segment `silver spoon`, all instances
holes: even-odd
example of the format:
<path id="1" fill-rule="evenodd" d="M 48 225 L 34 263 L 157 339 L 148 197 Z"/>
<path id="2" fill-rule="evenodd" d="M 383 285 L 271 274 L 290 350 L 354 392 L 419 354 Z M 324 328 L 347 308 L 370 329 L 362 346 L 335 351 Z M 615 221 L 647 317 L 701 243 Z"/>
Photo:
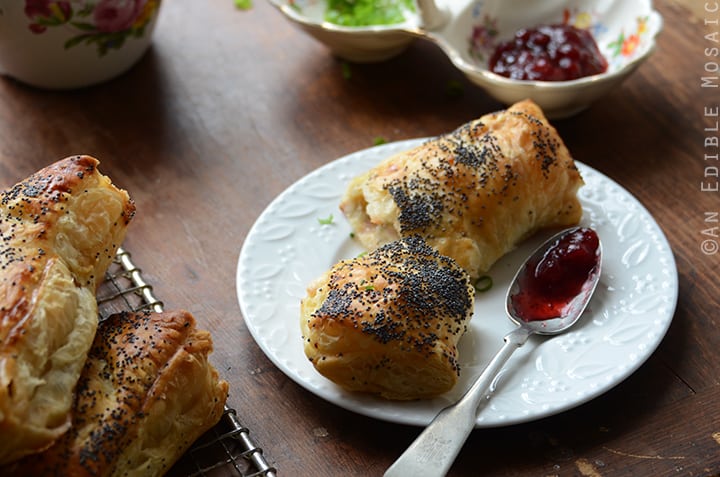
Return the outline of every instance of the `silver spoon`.
<path id="1" fill-rule="evenodd" d="M 443 476 L 447 473 L 475 424 L 479 409 L 491 396 L 494 379 L 515 350 L 524 345 L 531 334 L 552 335 L 564 332 L 577 321 L 586 307 L 599 281 L 602 257 L 602 247 L 593 230 L 576 227 L 558 233 L 536 249 L 516 273 L 506 296 L 506 313 L 518 327 L 504 337 L 504 345 L 493 358 L 470 388 L 459 401 L 442 410 L 408 448 L 385 473 L 383 477 L 420 477 Z M 527 296 L 528 283 L 523 277 L 531 276 L 538 267 L 553 268 L 557 263 L 550 263 L 557 255 L 553 256 L 565 242 L 578 233 L 592 233 L 597 240 L 594 266 L 588 270 L 580 290 L 571 297 L 564 300 L 566 304 L 556 317 L 539 319 L 522 299 Z M 572 275 L 566 269 L 555 275 L 567 278 Z M 535 285 L 546 286 L 548 280 L 536 281 Z M 544 309 L 537 314 L 546 314 Z M 553 275 L 539 275 L 545 278 Z"/>

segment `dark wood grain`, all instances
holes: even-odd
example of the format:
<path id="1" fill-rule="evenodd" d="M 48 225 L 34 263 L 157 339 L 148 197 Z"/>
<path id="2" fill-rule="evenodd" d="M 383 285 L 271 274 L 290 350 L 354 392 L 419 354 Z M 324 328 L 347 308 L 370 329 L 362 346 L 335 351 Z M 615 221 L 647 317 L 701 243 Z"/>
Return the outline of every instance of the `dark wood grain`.
<path id="1" fill-rule="evenodd" d="M 230 401 L 280 475 L 335 476 L 380 476 L 417 434 L 417 428 L 378 421 L 343 410 L 307 392 L 280 372 L 254 343 L 242 319 L 235 292 L 235 273 L 239 250 L 253 222 L 274 197 L 306 173 L 352 151 L 369 147 L 377 137 L 391 141 L 439 134 L 502 106 L 467 81 L 435 45 L 417 40 L 400 57 L 378 64 L 344 66 L 319 44 L 299 31 L 264 1 L 257 0 L 250 11 L 236 11 L 231 0 L 166 0 L 151 49 L 130 72 L 106 84 L 70 92 L 40 91 L 6 78 L 0 80 L 0 186 L 6 186 L 57 159 L 82 152 L 99 157 L 102 171 L 131 192 L 138 211 L 125 245 L 168 308 L 187 308 L 213 333 L 216 349 L 212 360 L 231 383 Z M 659 222 L 673 249 L 679 273 L 680 297 L 671 327 L 657 350 L 641 368 L 606 394 L 563 414 L 522 425 L 473 432 L 450 475 L 525 476 L 711 476 L 720 473 L 720 287 L 719 254 L 704 254 L 701 245 L 720 224 L 706 221 L 710 214 L 720 212 L 720 192 L 701 191 L 701 182 L 714 182 L 706 167 L 719 165 L 703 155 L 719 153 L 703 143 L 708 136 L 718 138 L 717 119 L 704 114 L 720 106 L 719 89 L 700 87 L 706 61 L 719 61 L 705 56 L 706 34 L 716 33 L 718 14 L 705 11 L 703 2 L 656 1 L 665 21 L 656 53 L 627 81 L 584 113 L 555 123 L 575 158 L 599 170 L 633 193 Z M 460 96 L 447 89 L 452 81 L 462 86 Z"/>

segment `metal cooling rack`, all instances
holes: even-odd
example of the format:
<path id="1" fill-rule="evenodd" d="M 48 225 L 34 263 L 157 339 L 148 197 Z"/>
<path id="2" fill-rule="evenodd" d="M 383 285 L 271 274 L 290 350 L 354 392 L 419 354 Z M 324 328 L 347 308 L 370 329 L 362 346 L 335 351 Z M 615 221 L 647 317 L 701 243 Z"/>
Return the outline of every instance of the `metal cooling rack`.
<path id="1" fill-rule="evenodd" d="M 211 429 L 198 439 L 169 472 L 170 476 L 198 477 L 203 476 L 276 477 L 276 469 L 268 465 L 262 450 L 251 439 L 249 429 L 243 426 L 237 416 L 236 410 L 226 405 L 220 421 Z M 154 297 L 152 286 L 143 280 L 140 269 L 134 265 L 128 252 L 120 248 L 106 275 L 105 280 L 98 290 L 98 302 L 101 320 L 116 312 L 149 310 L 159 312 L 163 310 L 163 303 Z"/>

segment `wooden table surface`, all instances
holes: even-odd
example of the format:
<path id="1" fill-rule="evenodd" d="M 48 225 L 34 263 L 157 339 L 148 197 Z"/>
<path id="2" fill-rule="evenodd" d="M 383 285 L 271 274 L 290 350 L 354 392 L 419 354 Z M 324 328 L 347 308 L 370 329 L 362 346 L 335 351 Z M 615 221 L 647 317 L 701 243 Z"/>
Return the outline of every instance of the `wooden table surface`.
<path id="1" fill-rule="evenodd" d="M 101 170 L 132 194 L 138 211 L 124 244 L 168 308 L 187 308 L 215 338 L 213 361 L 231 386 L 230 402 L 280 476 L 379 476 L 417 435 L 419 428 L 376 420 L 347 411 L 308 392 L 277 369 L 255 343 L 243 320 L 234 288 L 239 250 L 253 223 L 272 199 L 305 174 L 343 155 L 372 146 L 376 137 L 393 141 L 439 134 L 502 106 L 464 79 L 437 47 L 419 40 L 400 56 L 380 64 L 346 66 L 288 22 L 265 1 L 257 0 L 249 11 L 236 10 L 231 0 L 175 0 L 164 2 L 152 49 L 125 75 L 103 85 L 67 92 L 40 91 L 6 78 L 0 79 L 0 183 L 4 188 L 55 160 L 83 152 L 101 159 Z M 603 172 L 637 197 L 657 220 L 673 248 L 679 275 L 679 300 L 672 324 L 657 350 L 635 373 L 600 397 L 564 413 L 529 423 L 474 431 L 449 475 L 526 476 L 709 476 L 720 472 L 720 304 L 718 154 L 719 88 L 703 88 L 701 78 L 718 65 L 718 56 L 704 49 L 718 46 L 717 1 L 656 1 L 665 23 L 656 52 L 634 75 L 604 99 L 571 119 L 553 121 L 575 158 Z M 450 83 L 459 82 L 462 95 L 447 94 Z"/>

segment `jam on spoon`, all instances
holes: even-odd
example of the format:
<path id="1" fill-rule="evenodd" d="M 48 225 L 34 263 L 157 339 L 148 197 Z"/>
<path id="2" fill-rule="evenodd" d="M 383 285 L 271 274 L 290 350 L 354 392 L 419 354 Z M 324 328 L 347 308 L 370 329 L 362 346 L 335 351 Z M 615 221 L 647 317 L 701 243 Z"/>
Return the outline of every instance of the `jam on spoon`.
<path id="1" fill-rule="evenodd" d="M 596 273 L 599 265 L 599 239 L 594 230 L 587 228 L 578 228 L 560 237 L 547 249 L 543 255 L 531 258 L 518 275 L 519 290 L 510 297 L 516 316 L 525 321 L 561 318 L 567 314 L 575 299 L 587 285 L 591 274 Z"/>

